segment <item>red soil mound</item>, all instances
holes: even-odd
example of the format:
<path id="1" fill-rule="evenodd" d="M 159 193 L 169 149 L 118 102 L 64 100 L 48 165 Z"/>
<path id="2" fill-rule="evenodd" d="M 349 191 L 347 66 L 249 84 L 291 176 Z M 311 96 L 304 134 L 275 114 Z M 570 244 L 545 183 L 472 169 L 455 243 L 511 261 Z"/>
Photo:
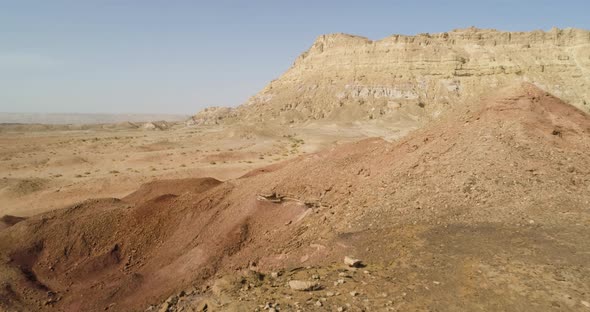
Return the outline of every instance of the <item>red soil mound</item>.
<path id="1" fill-rule="evenodd" d="M 30 218 L 0 232 L 0 274 L 4 283 L 0 291 L 0 306 L 34 310 L 52 307 L 69 311 L 90 310 L 141 310 L 192 284 L 200 284 L 219 272 L 230 272 L 256 261 L 261 269 L 294 265 L 330 263 L 350 251 L 362 253 L 368 261 L 389 261 L 394 254 L 365 251 L 367 245 L 377 246 L 385 239 L 384 230 L 406 224 L 435 224 L 496 222 L 517 223 L 534 219 L 548 224 L 589 222 L 590 175 L 590 117 L 529 84 L 502 91 L 498 96 L 457 111 L 398 142 L 390 143 L 380 139 L 369 139 L 300 158 L 287 164 L 258 171 L 238 179 L 222 183 L 212 179 L 195 179 L 154 182 L 123 199 L 90 200 L 75 206 Z"/>
<path id="2" fill-rule="evenodd" d="M 163 196 L 171 195 L 172 196 L 178 196 L 184 193 L 200 193 L 222 183 L 221 181 L 211 178 L 200 178 L 192 179 L 188 178 L 188 179 L 162 180 L 149 182 L 141 186 L 138 190 L 122 199 L 129 202 L 137 203 Z"/>
<path id="3" fill-rule="evenodd" d="M 27 218 L 14 216 L 8 215 L 6 215 L 0 218 L 0 230 L 11 226 L 26 219 Z"/>

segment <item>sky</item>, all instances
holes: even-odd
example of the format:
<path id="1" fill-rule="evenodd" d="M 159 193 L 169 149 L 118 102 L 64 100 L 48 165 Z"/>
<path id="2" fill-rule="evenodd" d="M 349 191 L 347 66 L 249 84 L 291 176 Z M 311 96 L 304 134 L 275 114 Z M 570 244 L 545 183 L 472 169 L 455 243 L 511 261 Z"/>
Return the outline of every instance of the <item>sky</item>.
<path id="1" fill-rule="evenodd" d="M 319 34 L 342 32 L 363 36 L 376 40 L 395 34 L 438 33 L 471 26 L 514 31 L 572 27 L 590 29 L 590 1 L 545 0 L 429 1 L 364 1 L 300 0 L 296 1 L 262 0 L 229 1 L 221 0 L 197 1 L 66 0 L 10 1 L 0 0 L 0 112 L 85 113 L 151 113 L 192 114 L 207 106 L 238 106 L 289 68 L 298 55 L 308 49 Z"/>

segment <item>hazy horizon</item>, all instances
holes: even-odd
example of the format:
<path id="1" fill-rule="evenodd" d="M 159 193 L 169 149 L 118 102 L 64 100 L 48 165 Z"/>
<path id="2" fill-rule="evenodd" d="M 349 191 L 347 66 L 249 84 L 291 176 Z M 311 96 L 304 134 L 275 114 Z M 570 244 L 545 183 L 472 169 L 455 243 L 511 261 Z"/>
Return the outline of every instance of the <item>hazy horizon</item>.
<path id="1" fill-rule="evenodd" d="M 166 3 L 154 1 L 22 1 L 0 1 L 0 111 L 8 113 L 153 114 L 191 115 L 207 106 L 238 106 L 290 67 L 298 55 L 310 47 L 317 36 L 328 33 L 348 33 L 367 37 L 374 40 L 397 34 L 437 33 L 472 26 L 510 31 L 548 30 L 553 27 L 590 29 L 590 20 L 586 15 L 590 8 L 587 1 L 490 1 L 482 4 L 469 1 L 416 1 L 411 3 L 394 1 L 351 2 L 337 1 L 282 3 L 271 1 L 219 1 L 208 3 L 189 1 Z"/>
<path id="2" fill-rule="evenodd" d="M 13 124 L 33 124 L 56 125 L 67 125 L 71 124 L 76 125 L 107 124 L 126 122 L 140 123 L 147 122 L 160 121 L 175 122 L 187 120 L 191 116 L 182 114 L 159 114 L 141 113 L 137 114 L 133 113 L 116 113 L 110 114 L 106 113 L 30 113 L 8 112 L 0 112 L 0 125 Z"/>

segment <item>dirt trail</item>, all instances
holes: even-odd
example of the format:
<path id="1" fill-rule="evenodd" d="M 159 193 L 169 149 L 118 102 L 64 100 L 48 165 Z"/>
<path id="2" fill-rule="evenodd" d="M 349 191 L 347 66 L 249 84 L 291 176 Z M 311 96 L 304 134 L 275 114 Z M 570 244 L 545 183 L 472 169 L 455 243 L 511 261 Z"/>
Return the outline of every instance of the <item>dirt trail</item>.
<path id="1" fill-rule="evenodd" d="M 504 89 L 470 106 L 456 109 L 430 125 L 392 143 L 379 139 L 369 139 L 298 157 L 225 182 L 209 179 L 190 179 L 153 182 L 122 199 L 97 199 L 23 220 L 0 231 L 0 275 L 4 281 L 0 293 L 0 305 L 6 309 L 25 310 L 59 309 L 68 311 L 141 310 L 170 298 L 163 306 L 168 310 L 201 308 L 205 302 L 210 309 L 243 311 L 262 310 L 266 303 L 279 304 L 283 310 L 474 310 L 583 310 L 590 293 L 590 238 L 584 229 L 590 224 L 590 149 L 590 116 L 531 85 L 526 84 Z M 315 292 L 295 292 L 284 285 L 291 279 L 317 280 L 324 288 Z M 360 257 L 367 265 L 364 269 L 350 270 L 341 265 L 344 255 Z"/>

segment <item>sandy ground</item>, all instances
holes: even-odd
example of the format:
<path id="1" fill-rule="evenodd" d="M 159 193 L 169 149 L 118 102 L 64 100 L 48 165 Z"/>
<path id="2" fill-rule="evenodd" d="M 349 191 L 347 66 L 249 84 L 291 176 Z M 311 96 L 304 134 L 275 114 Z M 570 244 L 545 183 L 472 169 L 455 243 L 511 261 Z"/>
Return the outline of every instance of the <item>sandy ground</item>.
<path id="1" fill-rule="evenodd" d="M 49 125 L 39 132 L 39 127 L 19 127 L 16 132 L 11 126 L 0 126 L 0 215 L 28 216 L 64 207 L 89 198 L 112 197 L 122 197 L 137 189 L 141 184 L 158 179 L 212 177 L 221 180 L 236 178 L 253 169 L 308 153 L 312 153 L 328 146 L 349 142 L 371 136 L 379 136 L 391 139 L 401 136 L 415 126 L 407 124 L 389 128 L 374 124 L 353 125 L 315 124 L 293 128 L 260 128 L 255 126 L 209 127 L 189 127 L 178 125 L 167 131 L 151 131 L 143 129 L 99 129 L 71 131 L 53 130 Z"/>

